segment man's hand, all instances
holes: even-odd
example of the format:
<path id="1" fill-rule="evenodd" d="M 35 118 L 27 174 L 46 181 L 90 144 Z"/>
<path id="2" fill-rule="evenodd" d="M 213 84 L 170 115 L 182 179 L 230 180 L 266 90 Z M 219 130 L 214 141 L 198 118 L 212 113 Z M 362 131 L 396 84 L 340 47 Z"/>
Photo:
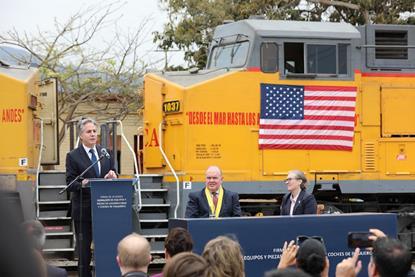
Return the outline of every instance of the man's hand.
<path id="1" fill-rule="evenodd" d="M 278 269 L 283 269 L 288 267 L 292 265 L 295 265 L 296 261 L 296 255 L 299 247 L 296 245 L 295 244 L 293 240 L 287 245 L 287 242 L 285 242 L 283 247 L 283 251 L 281 255 L 280 261 L 278 265 Z"/>
<path id="2" fill-rule="evenodd" d="M 106 179 L 117 179 L 117 177 L 116 173 L 112 170 L 111 170 L 103 177 Z"/>
<path id="3" fill-rule="evenodd" d="M 89 182 L 89 179 L 83 179 L 81 183 L 82 187 L 86 187 Z"/>
<path id="4" fill-rule="evenodd" d="M 336 277 L 353 277 L 357 276 L 360 271 L 362 267 L 362 262 L 359 260 L 358 262 L 358 257 L 360 252 L 360 248 L 356 248 L 353 256 L 350 258 L 345 259 L 336 266 Z"/>

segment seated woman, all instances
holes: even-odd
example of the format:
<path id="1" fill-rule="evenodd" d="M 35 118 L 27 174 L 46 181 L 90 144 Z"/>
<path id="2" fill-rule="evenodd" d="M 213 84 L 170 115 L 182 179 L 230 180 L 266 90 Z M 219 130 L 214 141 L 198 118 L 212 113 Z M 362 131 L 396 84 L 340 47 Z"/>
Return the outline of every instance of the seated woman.
<path id="1" fill-rule="evenodd" d="M 311 194 L 306 191 L 307 180 L 304 173 L 299 170 L 290 170 L 285 181 L 289 192 L 283 197 L 280 209 L 280 215 L 290 215 L 313 214 L 317 214 L 317 203 L 315 197 Z"/>

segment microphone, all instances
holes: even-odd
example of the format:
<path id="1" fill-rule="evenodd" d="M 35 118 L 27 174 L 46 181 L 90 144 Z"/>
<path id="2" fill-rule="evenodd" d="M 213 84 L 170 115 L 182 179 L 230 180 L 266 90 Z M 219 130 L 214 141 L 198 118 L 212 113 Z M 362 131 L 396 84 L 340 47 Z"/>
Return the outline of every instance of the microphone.
<path id="1" fill-rule="evenodd" d="M 108 159 L 110 159 L 110 155 L 106 149 L 104 148 L 101 149 L 101 154 Z"/>

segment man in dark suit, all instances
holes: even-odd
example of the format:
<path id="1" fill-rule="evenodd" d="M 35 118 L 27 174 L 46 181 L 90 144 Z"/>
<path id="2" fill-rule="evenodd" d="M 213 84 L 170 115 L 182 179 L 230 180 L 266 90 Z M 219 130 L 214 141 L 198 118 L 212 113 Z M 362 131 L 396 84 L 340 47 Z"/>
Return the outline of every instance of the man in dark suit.
<path id="1" fill-rule="evenodd" d="M 100 178 L 113 179 L 118 177 L 113 169 L 112 160 L 104 157 L 96 165 L 86 172 L 82 179 L 74 182 L 67 190 L 72 192 L 71 203 L 72 210 L 71 214 L 74 221 L 76 240 L 78 252 L 78 272 L 81 277 L 90 277 L 91 273 L 90 269 L 92 233 L 91 218 L 91 198 L 89 184 L 89 179 L 96 178 Z M 100 155 L 102 147 L 96 145 L 97 139 L 97 123 L 92 119 L 88 118 L 80 121 L 78 128 L 80 135 L 81 145 L 67 154 L 66 161 L 66 183 L 69 184 L 89 166 L 94 162 L 100 159 Z"/>
<path id="2" fill-rule="evenodd" d="M 289 192 L 285 194 L 282 200 L 280 208 L 280 215 L 290 215 L 313 214 L 317 214 L 317 203 L 315 197 L 311 194 L 306 191 L 307 180 L 304 173 L 299 170 L 290 170 L 287 177 L 285 181 Z"/>
<path id="3" fill-rule="evenodd" d="M 223 180 L 222 173 L 219 167 L 215 166 L 210 166 L 206 172 L 206 185 L 204 189 L 197 192 L 193 192 L 189 194 L 189 200 L 187 204 L 185 215 L 186 218 L 229 217 L 237 217 L 241 216 L 241 210 L 239 202 L 239 197 L 237 193 L 224 189 L 222 185 Z"/>

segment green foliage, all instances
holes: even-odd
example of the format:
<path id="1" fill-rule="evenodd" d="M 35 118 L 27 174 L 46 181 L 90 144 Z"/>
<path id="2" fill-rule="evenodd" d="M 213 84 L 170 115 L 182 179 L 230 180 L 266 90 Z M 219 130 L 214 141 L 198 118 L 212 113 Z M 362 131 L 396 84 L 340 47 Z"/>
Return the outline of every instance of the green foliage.
<path id="1" fill-rule="evenodd" d="M 345 1 L 311 0 L 306 1 L 294 0 L 290 1 L 285 0 L 160 0 L 161 4 L 167 12 L 169 17 L 169 22 L 165 24 L 163 32 L 154 32 L 154 41 L 160 49 L 167 51 L 171 49 L 179 49 L 185 51 L 185 58 L 189 67 L 196 66 L 203 69 L 206 64 L 209 44 L 212 38 L 214 28 L 227 20 L 239 20 L 246 19 L 253 15 L 262 15 L 269 19 L 279 20 L 340 21 L 348 22 L 355 25 L 368 23 L 401 24 L 412 24 L 415 20 L 413 16 L 404 20 L 400 18 L 400 13 L 407 11 L 415 13 L 415 4 L 413 0 L 353 0 Z"/>

